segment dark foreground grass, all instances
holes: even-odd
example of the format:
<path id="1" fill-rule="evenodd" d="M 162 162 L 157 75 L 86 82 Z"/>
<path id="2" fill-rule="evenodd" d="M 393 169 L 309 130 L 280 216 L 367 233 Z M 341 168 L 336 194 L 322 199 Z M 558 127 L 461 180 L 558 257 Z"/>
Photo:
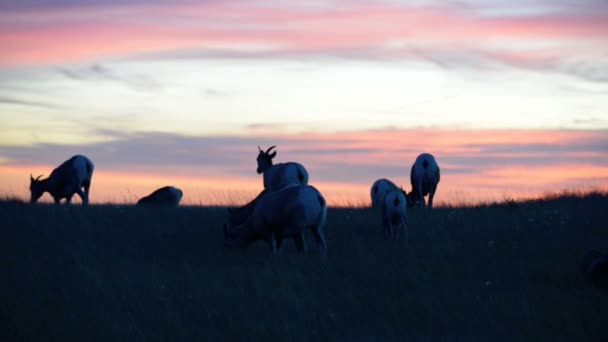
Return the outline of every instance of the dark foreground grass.
<path id="1" fill-rule="evenodd" d="M 580 272 L 579 261 L 586 249 L 608 250 L 608 196 L 594 195 L 583 198 L 569 197 L 533 202 L 471 208 L 409 211 L 410 245 L 384 240 L 376 213 L 366 209 L 329 209 L 327 226 L 328 256 L 319 255 L 309 235 L 309 254 L 299 256 L 290 241 L 280 256 L 271 257 L 269 248 L 261 242 L 241 253 L 224 249 L 222 242 L 223 209 L 188 207 L 162 210 L 120 206 L 60 207 L 49 205 L 30 206 L 13 201 L 0 202 L 0 341 L 135 340 L 259 340 L 300 341 L 461 340 L 600 341 L 608 338 L 608 292 L 593 287 Z"/>

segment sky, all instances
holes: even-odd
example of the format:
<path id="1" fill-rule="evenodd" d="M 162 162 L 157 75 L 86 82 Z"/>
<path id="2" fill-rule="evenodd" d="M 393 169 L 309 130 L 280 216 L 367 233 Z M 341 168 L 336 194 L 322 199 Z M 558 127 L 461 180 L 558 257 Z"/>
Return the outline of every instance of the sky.
<path id="1" fill-rule="evenodd" d="M 184 204 L 239 204 L 261 191 L 262 177 L 255 173 L 257 149 L 277 145 L 277 162 L 298 161 L 308 169 L 311 184 L 319 188 L 331 205 L 364 205 L 369 203 L 369 188 L 376 179 L 389 178 L 409 191 L 409 171 L 417 155 L 426 151 L 436 157 L 442 176 L 435 202 L 439 204 L 469 203 L 535 196 L 565 190 L 608 189 L 608 2 L 601 0 L 480 1 L 317 0 L 304 2 L 262 1 L 57 0 L 0 1 L 0 195 L 28 198 L 29 173 L 48 175 L 54 167 L 75 154 L 85 154 L 95 163 L 91 203 L 132 202 L 161 186 L 174 185 L 184 190 Z"/>

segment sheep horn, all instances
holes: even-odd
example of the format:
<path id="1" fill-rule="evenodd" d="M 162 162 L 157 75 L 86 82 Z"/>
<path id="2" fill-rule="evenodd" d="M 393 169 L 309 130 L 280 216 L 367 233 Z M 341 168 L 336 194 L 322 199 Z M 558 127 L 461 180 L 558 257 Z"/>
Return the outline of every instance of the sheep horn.
<path id="1" fill-rule="evenodd" d="M 259 151 L 262 152 L 262 150 L 259 145 L 257 146 Z"/>
<path id="2" fill-rule="evenodd" d="M 40 175 L 35 179 L 37 181 L 44 175 Z"/>
<path id="3" fill-rule="evenodd" d="M 270 147 L 266 150 L 265 154 L 266 153 L 267 154 L 273 149 L 277 146 L 276 145 L 274 145 Z"/>

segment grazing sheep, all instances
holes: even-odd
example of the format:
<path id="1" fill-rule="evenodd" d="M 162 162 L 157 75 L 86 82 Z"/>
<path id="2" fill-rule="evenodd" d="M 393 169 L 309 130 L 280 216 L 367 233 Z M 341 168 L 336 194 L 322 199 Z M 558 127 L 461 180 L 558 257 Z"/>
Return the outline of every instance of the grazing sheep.
<path id="1" fill-rule="evenodd" d="M 243 217 L 237 218 L 230 217 L 228 224 L 224 224 L 224 242 L 226 246 L 243 248 L 258 240 L 263 240 L 269 243 L 274 255 L 280 250 L 283 239 L 292 237 L 299 252 L 306 252 L 306 246 L 303 232 L 309 228 L 324 254 L 327 248 L 324 235 L 327 210 L 326 201 L 319 191 L 310 185 L 298 185 L 287 187 L 275 192 L 264 192 L 248 205 L 244 207 Z"/>
<path id="2" fill-rule="evenodd" d="M 440 178 L 440 169 L 432 154 L 424 153 L 418 156 L 411 169 L 410 179 L 412 187 L 412 191 L 408 194 L 407 198 L 409 207 L 418 206 L 425 207 L 425 200 L 424 196 L 429 195 L 428 205 L 431 209 L 433 205 L 433 200 Z"/>
<path id="3" fill-rule="evenodd" d="M 277 146 L 272 146 L 265 151 L 263 151 L 258 145 L 259 152 L 257 159 L 257 174 L 263 174 L 263 179 L 264 189 L 267 191 L 275 191 L 291 185 L 304 185 L 308 184 L 308 173 L 304 167 L 301 164 L 294 162 L 281 163 L 273 165 L 272 159 L 276 156 L 276 151 L 271 153 L 269 152 Z"/>
<path id="4" fill-rule="evenodd" d="M 383 178 L 375 181 L 372 186 L 370 190 L 371 204 L 372 208 L 379 207 L 382 203 L 385 194 L 393 190 L 399 190 L 399 187 L 389 180 Z"/>
<path id="5" fill-rule="evenodd" d="M 172 186 L 166 186 L 156 190 L 149 195 L 141 198 L 137 203 L 137 205 L 157 205 L 178 206 L 183 194 L 181 190 Z"/>
<path id="6" fill-rule="evenodd" d="M 396 190 L 392 190 L 386 193 L 383 199 L 381 209 L 383 226 L 385 232 L 385 236 L 392 238 L 398 239 L 400 228 L 403 230 L 403 236 L 406 243 L 408 239 L 407 228 L 406 205 L 406 200 L 404 192 L 399 189 Z"/>
<path id="7" fill-rule="evenodd" d="M 66 198 L 66 204 L 70 203 L 72 198 L 75 193 L 79 195 L 82 200 L 83 205 L 87 205 L 89 201 L 89 192 L 94 166 L 92 162 L 87 157 L 80 155 L 75 155 L 53 170 L 48 178 L 41 180 L 42 175 L 34 179 L 30 174 L 30 181 L 31 203 L 35 203 L 47 191 L 54 199 L 55 204 L 59 204 L 61 199 Z"/>

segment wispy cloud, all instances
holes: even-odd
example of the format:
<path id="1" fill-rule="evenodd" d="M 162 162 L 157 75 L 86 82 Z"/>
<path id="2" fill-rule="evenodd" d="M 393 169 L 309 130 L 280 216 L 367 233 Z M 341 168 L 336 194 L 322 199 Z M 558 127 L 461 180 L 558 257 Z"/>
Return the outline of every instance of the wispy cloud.
<path id="1" fill-rule="evenodd" d="M 590 117 L 586 118 L 582 118 L 573 120 L 573 124 L 577 126 L 584 127 L 599 127 L 606 124 L 607 122 L 606 120 L 601 118 L 595 117 Z"/>
<path id="2" fill-rule="evenodd" d="M 132 74 L 128 77 L 120 76 L 102 64 L 93 64 L 85 67 L 74 67 L 70 68 L 66 67 L 60 67 L 57 69 L 59 73 L 70 79 L 80 81 L 91 81 L 95 82 L 106 81 L 117 82 L 137 90 L 157 90 L 161 88 L 160 84 L 146 77 L 135 74 Z"/>
<path id="3" fill-rule="evenodd" d="M 55 109 L 61 107 L 54 104 L 44 102 L 40 101 L 22 100 L 22 99 L 8 97 L 4 97 L 0 96 L 0 104 L 18 105 L 27 106 L 31 106 L 35 107 Z"/>
<path id="4" fill-rule="evenodd" d="M 584 6 L 575 6 L 567 2 L 541 2 L 535 5 L 519 3 L 509 7 L 470 2 L 460 6 L 430 1 L 409 5 L 394 1 L 360 2 L 324 1 L 318 6 L 307 7 L 274 3 L 254 2 L 182 1 L 173 3 L 112 1 L 94 5 L 92 1 L 67 1 L 52 2 L 28 2 L 10 7 L 0 20 L 0 44 L 6 48 L 0 59 L 3 65 L 85 62 L 107 58 L 146 56 L 150 58 L 308 58 L 318 56 L 375 59 L 423 59 L 443 67 L 459 66 L 482 67 L 498 63 L 514 67 L 564 72 L 593 81 L 606 82 L 608 66 L 602 62 L 607 54 L 608 14 L 605 3 L 593 0 Z"/>

